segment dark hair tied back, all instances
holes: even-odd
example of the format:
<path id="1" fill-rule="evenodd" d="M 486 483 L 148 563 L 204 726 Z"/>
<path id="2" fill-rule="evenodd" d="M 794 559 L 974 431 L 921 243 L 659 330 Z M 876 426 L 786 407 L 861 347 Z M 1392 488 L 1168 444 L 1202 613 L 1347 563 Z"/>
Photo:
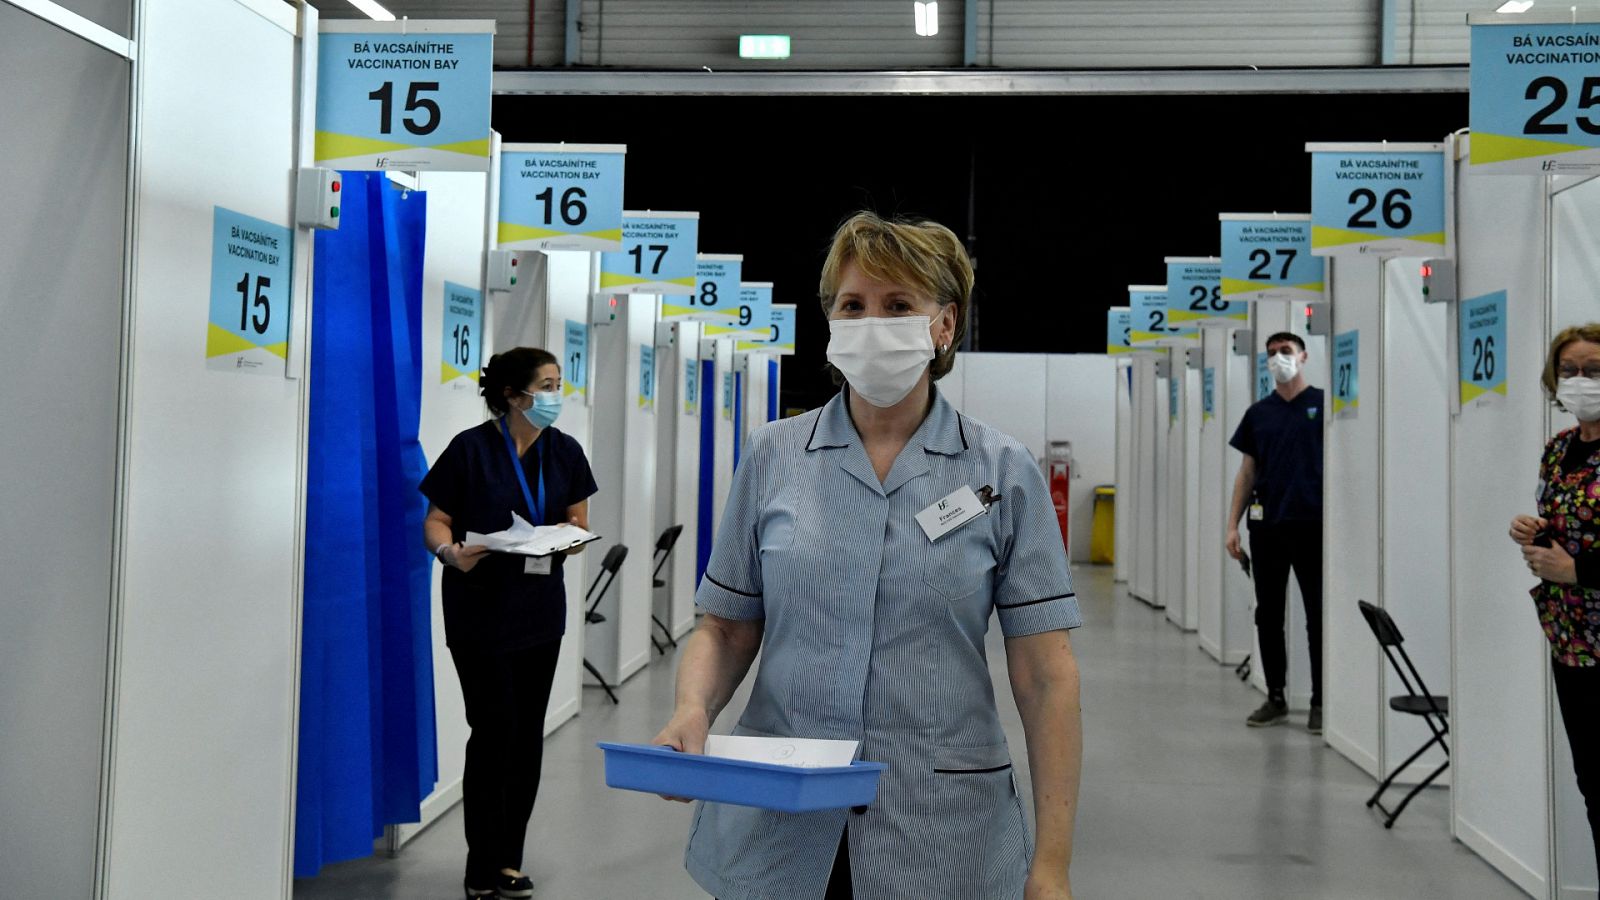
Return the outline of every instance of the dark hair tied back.
<path id="1" fill-rule="evenodd" d="M 559 362 L 554 355 L 542 349 L 529 347 L 520 347 L 492 355 L 481 373 L 479 382 L 480 394 L 491 411 L 502 416 L 511 410 L 506 395 L 507 388 L 515 392 L 526 390 L 534 381 L 539 370 L 548 365 L 559 366 Z"/>

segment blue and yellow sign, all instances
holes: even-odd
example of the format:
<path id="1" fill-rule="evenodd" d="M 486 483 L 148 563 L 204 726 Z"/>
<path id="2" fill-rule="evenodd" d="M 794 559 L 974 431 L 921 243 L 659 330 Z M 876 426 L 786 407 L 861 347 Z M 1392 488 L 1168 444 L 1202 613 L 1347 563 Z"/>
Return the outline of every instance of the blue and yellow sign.
<path id="1" fill-rule="evenodd" d="M 590 327 L 585 323 L 566 319 L 565 332 L 565 349 L 562 365 L 564 379 L 563 396 L 578 395 L 587 399 L 587 380 L 586 375 L 589 358 L 589 339 Z"/>
<path id="2" fill-rule="evenodd" d="M 697 415 L 699 408 L 700 395 L 699 374 L 699 361 L 695 359 L 686 359 L 684 363 L 684 399 L 683 408 L 684 414 L 692 416 Z"/>
<path id="3" fill-rule="evenodd" d="M 1531 20 L 1528 13 L 1512 15 L 1481 14 L 1468 16 L 1471 27 L 1470 84 L 1470 160 L 1474 170 L 1498 174 L 1591 174 L 1600 169 L 1600 63 L 1600 22 L 1576 22 L 1563 10 L 1559 22 Z"/>
<path id="4" fill-rule="evenodd" d="M 1202 372 L 1202 401 L 1203 420 L 1209 421 L 1215 418 L 1215 367 L 1205 367 Z"/>
<path id="5" fill-rule="evenodd" d="M 483 310 L 482 291 L 447 281 L 444 285 L 442 334 L 443 338 L 441 384 L 452 384 L 459 390 L 475 387 L 479 380 L 481 361 L 481 343 Z"/>
<path id="6" fill-rule="evenodd" d="M 287 227 L 214 206 L 209 312 L 205 356 L 208 369 L 284 376 L 286 364 L 292 272 L 291 266 L 292 232 Z"/>
<path id="7" fill-rule="evenodd" d="M 1131 310 L 1127 307 L 1112 307 L 1107 312 L 1107 321 L 1106 354 L 1115 355 L 1133 352 L 1131 337 Z"/>
<path id="8" fill-rule="evenodd" d="M 1169 424 L 1175 423 L 1179 420 L 1180 404 L 1180 379 L 1186 371 L 1175 358 L 1170 369 L 1168 385 Z"/>
<path id="9" fill-rule="evenodd" d="M 1263 400 L 1274 391 L 1274 380 L 1270 373 L 1268 365 L 1268 355 L 1265 351 L 1257 353 L 1255 365 L 1255 401 Z"/>
<path id="10" fill-rule="evenodd" d="M 623 215 L 622 250 L 601 254 L 599 284 L 602 293 L 625 294 L 688 295 L 695 291 L 699 214 L 691 212 L 646 213 L 625 211 Z"/>
<path id="11" fill-rule="evenodd" d="M 356 20 L 324 20 L 319 23 L 315 140 L 315 161 L 318 166 L 348 170 L 387 169 L 442 171 L 488 171 L 490 167 L 490 130 L 494 21 L 438 21 L 376 22 Z"/>
<path id="12" fill-rule="evenodd" d="M 1335 415 L 1348 411 L 1356 411 L 1359 406 L 1359 331 L 1351 331 L 1334 335 L 1332 358 L 1333 368 L 1333 411 Z"/>
<path id="13" fill-rule="evenodd" d="M 1307 144 L 1312 156 L 1312 253 L 1318 255 L 1437 256 L 1446 246 L 1445 201 L 1445 167 L 1441 144 Z"/>
<path id="14" fill-rule="evenodd" d="M 729 420 L 733 418 L 734 405 L 734 374 L 726 371 L 723 376 L 722 391 L 722 410 L 723 418 Z"/>
<path id="15" fill-rule="evenodd" d="M 735 351 L 756 351 L 779 355 L 793 355 L 796 351 L 796 304 L 772 304 L 770 333 L 767 339 L 762 341 L 740 340 L 735 343 Z"/>
<path id="16" fill-rule="evenodd" d="M 640 409 L 654 410 L 656 393 L 655 362 L 655 347 L 651 344 L 640 344 L 640 366 L 639 405 Z"/>
<path id="17" fill-rule="evenodd" d="M 1462 301 L 1458 307 L 1460 402 L 1465 405 L 1491 394 L 1507 395 L 1504 352 L 1507 345 L 1507 294 L 1504 290 Z"/>
<path id="18" fill-rule="evenodd" d="M 1234 303 L 1279 300 L 1294 302 L 1314 302 L 1322 299 L 1325 285 L 1325 261 L 1311 251 L 1311 216 L 1307 214 L 1221 214 L 1222 297 Z"/>
<path id="19" fill-rule="evenodd" d="M 502 146 L 497 236 L 500 249 L 519 250 L 605 252 L 623 250 L 623 195 L 626 147 L 622 145 L 510 144 Z"/>
<path id="20" fill-rule="evenodd" d="M 669 320 L 707 321 L 722 324 L 736 323 L 739 316 L 742 255 L 731 254 L 697 254 L 695 288 L 689 295 L 681 297 L 663 297 L 662 318 Z"/>
<path id="21" fill-rule="evenodd" d="M 736 320 L 729 322 L 706 322 L 703 333 L 707 337 L 733 336 L 743 341 L 756 342 L 770 341 L 772 332 L 772 306 L 773 284 L 769 282 L 741 282 L 739 288 L 739 306 Z"/>
<path id="22" fill-rule="evenodd" d="M 1234 305 L 1221 298 L 1221 260 L 1217 258 L 1192 258 L 1170 257 L 1165 260 L 1167 267 L 1169 321 L 1181 329 L 1176 336 L 1195 340 L 1199 338 L 1198 325 L 1207 322 L 1248 321 L 1248 309 L 1242 304 Z"/>
<path id="23" fill-rule="evenodd" d="M 1130 342 L 1135 347 L 1171 337 L 1171 328 L 1168 321 L 1168 295 L 1166 286 L 1134 285 L 1128 287 L 1131 319 Z"/>

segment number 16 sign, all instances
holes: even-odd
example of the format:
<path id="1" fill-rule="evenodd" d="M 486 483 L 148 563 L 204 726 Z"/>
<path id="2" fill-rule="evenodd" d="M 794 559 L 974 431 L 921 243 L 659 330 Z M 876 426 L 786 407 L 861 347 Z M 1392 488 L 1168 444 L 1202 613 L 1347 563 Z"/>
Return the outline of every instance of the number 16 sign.
<path id="1" fill-rule="evenodd" d="M 508 144 L 502 147 L 498 228 L 499 249 L 549 251 L 617 252 L 623 250 L 623 188 L 626 147 L 622 145 Z"/>

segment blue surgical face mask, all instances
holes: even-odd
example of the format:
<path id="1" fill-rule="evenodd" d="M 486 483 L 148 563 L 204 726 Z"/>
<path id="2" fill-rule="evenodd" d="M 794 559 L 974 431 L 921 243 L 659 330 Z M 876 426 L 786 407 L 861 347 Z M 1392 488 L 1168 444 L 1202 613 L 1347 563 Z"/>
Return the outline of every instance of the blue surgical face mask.
<path id="1" fill-rule="evenodd" d="M 528 409 L 520 411 L 534 428 L 542 430 L 555 422 L 561 413 L 563 402 L 562 394 L 558 391 L 523 392 L 533 398 L 533 403 Z"/>

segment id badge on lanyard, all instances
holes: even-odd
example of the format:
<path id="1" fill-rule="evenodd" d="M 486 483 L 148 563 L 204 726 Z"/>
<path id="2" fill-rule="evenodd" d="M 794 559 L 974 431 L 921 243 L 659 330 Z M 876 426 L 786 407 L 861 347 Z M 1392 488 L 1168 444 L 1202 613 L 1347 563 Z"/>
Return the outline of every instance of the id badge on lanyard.
<path id="1" fill-rule="evenodd" d="M 537 499 L 530 489 L 521 460 L 516 454 L 515 447 L 509 432 L 509 420 L 502 416 L 501 429 L 505 443 L 525 501 L 532 516 L 531 524 L 537 527 L 545 524 L 545 482 L 543 466 L 543 454 L 536 441 L 534 447 L 538 464 Z M 549 575 L 554 571 L 551 556 L 525 558 L 524 574 Z"/>

